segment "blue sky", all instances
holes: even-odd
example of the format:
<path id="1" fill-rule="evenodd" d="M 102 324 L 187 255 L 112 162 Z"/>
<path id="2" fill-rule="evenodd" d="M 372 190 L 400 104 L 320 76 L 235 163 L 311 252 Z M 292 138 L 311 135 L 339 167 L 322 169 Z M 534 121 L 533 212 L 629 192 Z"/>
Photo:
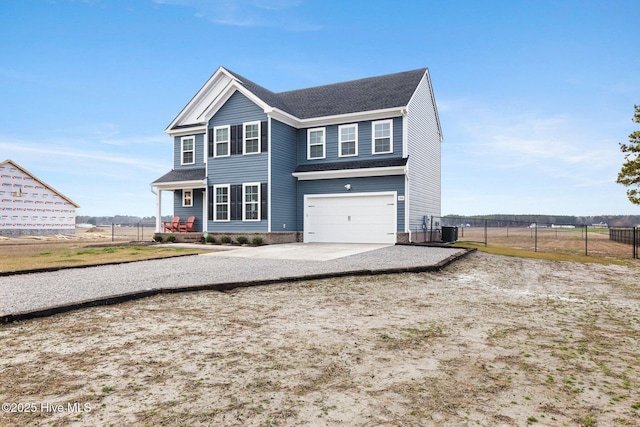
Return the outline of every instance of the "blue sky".
<path id="1" fill-rule="evenodd" d="M 614 183 L 623 159 L 618 147 L 637 126 L 631 122 L 634 104 L 640 104 L 640 56 L 638 52 L 640 9 L 636 0 L 492 1 L 371 0 L 367 1 L 241 0 L 2 0 L 0 4 L 0 161 L 10 158 L 81 205 L 78 215 L 155 215 L 155 199 L 148 184 L 172 168 L 172 140 L 163 131 L 220 64 L 275 92 L 429 67 L 445 139 L 442 146 L 442 214 L 477 215 L 503 213 L 576 215 L 639 214 L 640 209 L 627 200 L 624 187 Z M 167 199 L 162 213 L 172 213 Z"/>

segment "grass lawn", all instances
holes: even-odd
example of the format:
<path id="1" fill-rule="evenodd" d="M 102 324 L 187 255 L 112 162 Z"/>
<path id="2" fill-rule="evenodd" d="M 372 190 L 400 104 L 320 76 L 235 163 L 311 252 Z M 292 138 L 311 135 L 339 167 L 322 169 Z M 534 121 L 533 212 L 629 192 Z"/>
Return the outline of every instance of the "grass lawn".
<path id="1" fill-rule="evenodd" d="M 208 251 L 196 249 L 158 247 L 152 246 L 132 246 L 128 245 L 93 248 L 83 247 L 76 243 L 71 244 L 23 245 L 8 245 L 0 246 L 0 271 L 19 271 L 44 268 L 92 265 L 145 260 L 203 253 Z"/>

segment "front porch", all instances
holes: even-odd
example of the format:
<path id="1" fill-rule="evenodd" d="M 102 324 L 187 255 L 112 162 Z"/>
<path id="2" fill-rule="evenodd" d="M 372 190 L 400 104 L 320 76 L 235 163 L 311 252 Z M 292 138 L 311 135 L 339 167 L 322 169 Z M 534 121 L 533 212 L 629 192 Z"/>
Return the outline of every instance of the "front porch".
<path id="1" fill-rule="evenodd" d="M 162 219 L 162 192 L 173 192 L 173 203 L 174 211 L 173 215 L 180 217 L 181 222 L 186 221 L 188 217 L 195 216 L 195 230 L 201 234 L 205 228 L 204 223 L 206 216 L 205 190 L 206 186 L 205 168 L 194 168 L 192 169 L 175 169 L 155 181 L 151 185 L 151 190 L 156 196 L 156 226 L 155 231 L 159 234 L 167 234 Z M 182 232 L 177 234 L 186 234 Z"/>

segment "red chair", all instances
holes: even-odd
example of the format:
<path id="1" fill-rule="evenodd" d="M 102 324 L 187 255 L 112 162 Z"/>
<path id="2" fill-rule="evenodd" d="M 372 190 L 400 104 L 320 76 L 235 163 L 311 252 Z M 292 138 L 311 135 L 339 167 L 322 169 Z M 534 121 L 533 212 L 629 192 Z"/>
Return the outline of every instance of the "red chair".
<path id="1" fill-rule="evenodd" d="M 163 222 L 164 230 L 164 232 L 174 232 L 179 231 L 180 221 L 180 217 L 178 216 L 174 216 L 172 220 L 169 222 Z"/>
<path id="2" fill-rule="evenodd" d="M 191 232 L 195 231 L 194 228 L 195 216 L 190 216 L 186 222 L 179 225 L 178 231 L 181 232 Z"/>

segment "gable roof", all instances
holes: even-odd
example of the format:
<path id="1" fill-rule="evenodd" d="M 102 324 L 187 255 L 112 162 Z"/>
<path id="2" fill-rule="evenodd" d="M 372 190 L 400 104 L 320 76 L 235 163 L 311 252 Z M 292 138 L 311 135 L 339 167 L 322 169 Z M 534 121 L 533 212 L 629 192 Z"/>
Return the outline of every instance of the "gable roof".
<path id="1" fill-rule="evenodd" d="M 276 93 L 269 90 L 242 76 L 223 67 L 218 69 L 167 128 L 166 132 L 172 134 L 189 132 L 196 128 L 206 129 L 206 122 L 236 90 L 248 96 L 267 113 L 276 113 L 278 119 L 283 119 L 293 125 L 303 126 L 302 121 L 309 123 L 316 119 L 371 112 L 382 112 L 395 109 L 399 111 L 408 105 L 419 84 L 426 78 L 431 91 L 431 85 L 426 68 L 326 85 Z"/>
<path id="2" fill-rule="evenodd" d="M 6 160 L 0 163 L 0 167 L 9 164 L 23 172 L 25 174 L 29 176 L 33 179 L 38 182 L 44 187 L 51 191 L 60 197 L 68 202 L 76 208 L 79 208 L 80 206 L 64 195 L 43 181 L 39 179 L 22 167 L 15 162 L 9 159 Z"/>

